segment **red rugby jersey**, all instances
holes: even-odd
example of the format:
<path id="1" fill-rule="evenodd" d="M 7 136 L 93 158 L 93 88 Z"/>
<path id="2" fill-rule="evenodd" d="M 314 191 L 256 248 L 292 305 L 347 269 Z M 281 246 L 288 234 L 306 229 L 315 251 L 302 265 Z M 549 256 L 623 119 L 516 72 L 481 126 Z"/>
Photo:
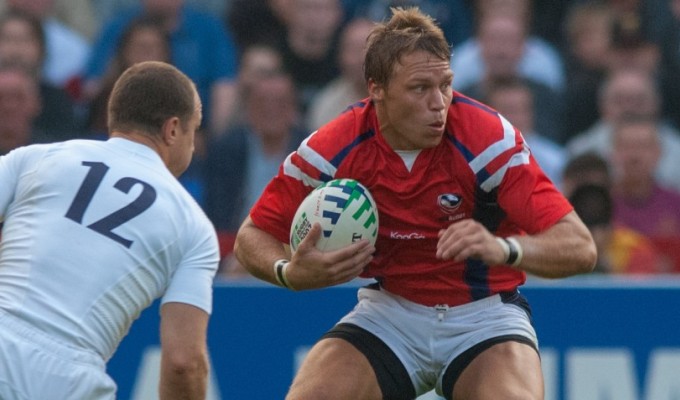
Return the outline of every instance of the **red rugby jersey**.
<path id="1" fill-rule="evenodd" d="M 549 227 L 571 211 L 572 207 L 539 168 L 519 132 L 494 110 L 456 92 L 449 108 L 444 138 L 437 147 L 420 151 L 410 173 L 398 154 L 392 150 L 380 133 L 374 105 L 367 99 L 354 105 L 338 117 L 312 134 L 288 157 L 251 211 L 251 216 L 255 224 L 285 243 L 289 243 L 289 230 L 298 205 L 313 188 L 331 179 L 350 178 L 358 180 L 370 190 L 378 206 L 380 224 L 374 259 L 361 277 L 374 277 L 389 291 L 423 305 L 459 305 L 503 291 L 512 290 L 526 281 L 525 273 L 506 266 L 488 266 L 478 260 L 469 259 L 464 262 L 443 261 L 436 258 L 437 231 L 460 219 L 473 218 L 481 222 L 492 232 L 500 236 L 537 233 Z"/>

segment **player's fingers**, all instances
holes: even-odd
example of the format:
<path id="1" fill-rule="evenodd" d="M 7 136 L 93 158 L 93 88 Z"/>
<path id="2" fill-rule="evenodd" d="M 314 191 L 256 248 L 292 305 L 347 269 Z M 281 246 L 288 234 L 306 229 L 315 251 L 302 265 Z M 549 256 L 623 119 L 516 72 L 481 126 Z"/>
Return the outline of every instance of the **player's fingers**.
<path id="1" fill-rule="evenodd" d="M 339 283 L 343 283 L 351 280 L 355 278 L 361 274 L 364 270 L 366 266 L 372 258 L 372 256 L 366 257 L 362 255 L 358 254 L 357 256 L 353 257 L 347 261 L 346 266 L 338 271 L 336 277 Z"/>
<path id="2" fill-rule="evenodd" d="M 372 261 L 373 257 L 373 252 L 369 246 L 355 255 L 352 260 L 353 261 L 353 265 L 360 274 L 368 264 Z"/>
<path id="3" fill-rule="evenodd" d="M 327 253 L 328 259 L 331 263 L 341 263 L 352 258 L 358 254 L 362 253 L 364 254 L 368 253 L 372 254 L 374 248 L 366 238 L 361 240 L 353 243 L 343 248 L 336 250 Z"/>
<path id="4" fill-rule="evenodd" d="M 344 281 L 358 276 L 372 260 L 375 249 L 370 243 L 363 244 L 359 246 L 354 246 L 359 243 L 357 243 L 337 251 L 333 255 L 339 257 L 337 261 L 332 263 L 330 267 L 336 279 Z"/>
<path id="5" fill-rule="evenodd" d="M 441 235 L 437 243 L 436 249 L 436 253 L 437 257 L 441 259 L 445 259 L 450 258 L 450 254 L 455 245 L 457 241 L 457 237 L 454 233 L 447 229 L 447 232 Z"/>
<path id="6" fill-rule="evenodd" d="M 321 237 L 322 231 L 322 226 L 318 223 L 314 223 L 311 228 L 307 234 L 300 243 L 297 250 L 304 249 L 309 249 L 313 248 Z"/>

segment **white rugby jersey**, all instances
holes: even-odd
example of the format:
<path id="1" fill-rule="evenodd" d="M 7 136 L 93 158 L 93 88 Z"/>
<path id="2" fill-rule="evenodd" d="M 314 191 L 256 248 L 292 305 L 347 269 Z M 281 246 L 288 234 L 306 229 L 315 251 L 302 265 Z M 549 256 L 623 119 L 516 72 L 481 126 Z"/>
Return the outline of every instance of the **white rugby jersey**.
<path id="1" fill-rule="evenodd" d="M 0 221 L 4 220 L 0 250 L 0 309 L 19 317 L 39 329 L 68 343 L 93 350 L 108 360 L 140 312 L 161 295 L 163 302 L 180 302 L 193 305 L 210 313 L 212 309 L 212 285 L 219 258 L 217 239 L 212 226 L 202 210 L 165 166 L 158 154 L 147 146 L 121 138 L 113 138 L 106 141 L 78 140 L 19 148 L 0 158 Z"/>

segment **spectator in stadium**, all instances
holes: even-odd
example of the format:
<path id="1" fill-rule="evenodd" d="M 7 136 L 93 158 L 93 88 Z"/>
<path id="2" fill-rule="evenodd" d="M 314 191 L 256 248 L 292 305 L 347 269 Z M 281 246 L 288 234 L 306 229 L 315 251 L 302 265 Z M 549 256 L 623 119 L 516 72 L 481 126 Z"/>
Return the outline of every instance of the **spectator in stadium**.
<path id="1" fill-rule="evenodd" d="M 170 41 L 162 24 L 162 20 L 154 15 L 140 15 L 139 17 L 131 21 L 123 33 L 117 46 L 115 54 L 109 65 L 100 85 L 92 89 L 99 90 L 95 93 L 82 93 L 85 98 L 81 99 L 87 106 L 87 119 L 85 125 L 85 133 L 87 137 L 97 139 L 105 139 L 107 135 L 108 101 L 115 82 L 126 69 L 137 63 L 145 61 L 161 61 L 170 63 L 171 57 Z M 199 203 L 203 206 L 204 192 L 204 179 L 202 171 L 205 154 L 205 130 L 198 130 L 195 136 L 195 153 L 189 166 L 179 179 L 182 184 Z"/>
<path id="2" fill-rule="evenodd" d="M 38 84 L 33 76 L 24 69 L 10 66 L 0 66 L 0 123 L 0 155 L 3 155 L 16 148 L 32 143 L 53 141 L 54 135 L 36 128 L 34 123 L 40 112 L 41 105 Z"/>
<path id="3" fill-rule="evenodd" d="M 531 79 L 551 88 L 555 92 L 560 93 L 564 90 L 565 82 L 563 62 L 560 53 L 548 42 L 529 33 L 532 19 L 530 1 L 526 0 L 481 0 L 476 2 L 475 16 L 476 20 L 476 31 L 474 36 L 454 48 L 451 60 L 452 68 L 455 72 L 455 85 L 458 89 L 472 85 L 482 80 L 486 72 L 483 46 L 499 60 L 511 64 L 517 69 L 516 73 L 523 78 Z M 502 25 L 497 21 L 503 21 Z"/>
<path id="4" fill-rule="evenodd" d="M 320 340 L 306 356 L 288 393 L 289 400 L 331 397 L 339 399 L 412 399 L 433 389 L 447 398 L 543 399 L 543 381 L 535 334 L 522 295 L 515 289 L 525 281 L 526 273 L 555 278 L 592 271 L 597 257 L 592 237 L 566 200 L 540 170 L 515 127 L 504 123 L 490 108 L 452 90 L 453 73 L 450 67 L 450 46 L 434 21 L 416 8 L 396 9 L 390 20 L 377 25 L 369 37 L 365 65 L 369 97 L 309 136 L 285 162 L 250 212 L 237 234 L 235 253 L 241 263 L 257 278 L 296 290 L 316 289 L 344 283 L 358 276 L 377 279 L 375 283 L 358 290 L 359 304 Z M 353 178 L 366 185 L 378 205 L 380 225 L 375 248 L 365 239 L 334 251 L 323 252 L 314 246 L 322 234 L 320 224 L 314 224 L 293 255 L 286 250 L 292 218 L 302 200 L 315 187 L 336 178 Z M 434 331 L 451 333 L 439 338 Z"/>
<path id="5" fill-rule="evenodd" d="M 535 115 L 533 94 L 529 85 L 521 79 L 511 79 L 505 80 L 499 80 L 490 84 L 485 98 L 487 103 L 501 114 L 522 133 L 524 139 L 537 163 L 556 186 L 561 188 L 562 171 L 566 162 L 566 152 L 563 147 L 549 138 L 536 131 L 534 127 L 534 121 Z"/>
<path id="6" fill-rule="evenodd" d="M 532 17 L 531 24 L 531 31 L 533 36 L 536 36 L 549 42 L 558 49 L 562 49 L 564 39 L 563 34 L 562 27 L 569 8 L 576 1 L 572 0 L 553 0 L 549 2 L 537 1 L 531 1 L 531 13 Z"/>
<path id="7" fill-rule="evenodd" d="M 646 71 L 653 75 L 657 75 L 659 71 L 660 61 L 660 49 L 658 45 L 646 37 L 642 24 L 644 20 L 640 14 L 639 16 L 640 11 L 628 10 L 623 12 L 619 10 L 619 16 L 614 22 L 612 33 L 611 61 L 613 66 L 624 66 L 641 70 Z M 611 1 L 610 3 L 619 5 L 627 3 L 635 3 L 640 4 L 638 0 L 631 1 Z"/>
<path id="8" fill-rule="evenodd" d="M 168 38 L 160 20 L 153 16 L 141 16 L 130 23 L 121 36 L 114 55 L 110 62 L 102 79 L 102 83 L 95 88 L 96 92 L 92 93 L 83 93 L 83 101 L 87 104 L 88 112 L 86 124 L 86 130 L 89 135 L 106 137 L 107 131 L 107 110 L 109 97 L 115 83 L 123 72 L 136 63 L 146 61 L 161 61 L 169 63 L 171 59 L 169 38 Z"/>
<path id="9" fill-rule="evenodd" d="M 473 33 L 471 2 L 464 0 L 420 0 L 412 2 L 401 0 L 343 0 L 343 6 L 348 20 L 358 18 L 366 18 L 373 21 L 382 21 L 390 17 L 390 8 L 403 6 L 409 3 L 417 5 L 421 11 L 433 17 L 437 21 L 448 41 L 453 47 L 470 38 Z"/>
<path id="10" fill-rule="evenodd" d="M 597 122 L 599 116 L 598 109 L 598 91 L 605 79 L 612 64 L 612 31 L 615 19 L 613 11 L 606 3 L 598 2 L 572 2 L 565 18 L 564 34 L 566 74 L 569 84 L 565 86 L 564 99 L 564 113 L 567 117 L 562 119 L 562 129 L 560 133 L 560 142 L 565 143 Z"/>
<path id="11" fill-rule="evenodd" d="M 93 3 L 102 0 L 47 0 L 53 2 L 50 11 L 51 16 L 55 17 L 58 21 L 76 32 L 89 42 L 92 38 L 97 28 L 97 20 L 93 8 Z M 8 5 L 8 0 L 0 0 L 0 14 L 6 12 Z M 43 7 L 37 2 L 31 2 L 36 3 L 37 7 Z"/>
<path id="12" fill-rule="evenodd" d="M 320 89 L 338 76 L 339 72 L 337 56 L 338 42 L 343 20 L 343 10 L 340 0 L 290 0 L 286 23 L 286 33 L 280 46 L 285 70 L 291 73 L 297 89 L 302 113 L 306 114 L 313 98 Z"/>
<path id="13" fill-rule="evenodd" d="M 615 24 L 630 33 L 632 33 L 639 39 L 649 40 L 654 38 L 654 30 L 653 25 L 658 24 L 660 19 L 666 19 L 659 14 L 660 10 L 660 3 L 669 0 L 604 0 L 604 3 L 612 9 L 616 20 Z"/>
<path id="14" fill-rule="evenodd" d="M 611 176 L 609 164 L 606 159 L 596 152 L 585 152 L 569 159 L 564 167 L 562 179 L 562 191 L 567 198 L 571 196 L 576 187 L 587 184 L 594 185 L 603 186 L 610 189 L 611 185 Z"/>
<path id="15" fill-rule="evenodd" d="M 646 235 L 656 243 L 673 242 L 677 245 L 673 249 L 663 245 L 664 250 L 669 251 L 668 258 L 672 260 L 680 260 L 680 221 L 680 192 L 661 186 L 655 176 L 655 171 L 662 152 L 657 122 L 654 118 L 628 117 L 618 121 L 613 130 L 611 161 L 614 173 L 613 188 L 612 192 L 615 206 L 614 219 Z"/>
<path id="16" fill-rule="evenodd" d="M 591 232 L 597 247 L 598 259 L 595 272 L 614 274 L 652 274 L 666 272 L 670 270 L 669 266 L 664 264 L 652 242 L 644 235 L 624 225 L 614 221 L 613 210 L 613 203 L 609 189 L 605 186 L 592 184 L 586 184 L 576 187 L 569 199 L 576 212 Z"/>
<path id="17" fill-rule="evenodd" d="M 598 106 L 600 117 L 596 123 L 585 131 L 579 134 L 567 143 L 567 149 L 571 156 L 590 151 L 596 151 L 609 161 L 612 147 L 611 137 L 613 128 L 620 120 L 629 116 L 637 116 L 656 119 L 658 124 L 658 133 L 661 143 L 662 152 L 655 175 L 659 183 L 665 186 L 680 190 L 680 160 L 680 132 L 660 117 L 661 107 L 661 99 L 655 78 L 646 71 L 622 67 L 613 69 L 608 75 L 599 92 L 598 99 Z"/>
<path id="18" fill-rule="evenodd" d="M 220 239 L 232 242 L 238 228 L 265 187 L 277 173 L 279 165 L 300 143 L 304 137 L 304 132 L 301 128 L 300 117 L 294 84 L 289 74 L 279 73 L 263 76 L 252 82 L 250 88 L 245 94 L 245 121 L 232 127 L 229 131 L 209 144 L 204 173 L 206 180 L 206 196 L 205 209 L 207 214 L 220 234 Z M 230 258 L 221 271 L 220 276 L 231 275 L 244 271 L 233 264 Z M 231 252 L 228 247 L 224 252 Z"/>
<path id="19" fill-rule="evenodd" d="M 138 4 L 119 13 L 105 24 L 94 44 L 92 54 L 84 72 L 84 90 L 89 93 L 97 92 L 96 88 L 102 85 L 102 80 L 122 35 L 132 21 L 143 15 L 152 15 L 162 19 L 164 28 L 170 39 L 172 63 L 189 76 L 196 84 L 203 103 L 206 131 L 210 134 L 218 134 L 224 132 L 232 113 L 236 95 L 237 52 L 231 37 L 225 29 L 220 19 L 208 13 L 196 10 L 182 0 L 141 0 Z"/>
<path id="20" fill-rule="evenodd" d="M 476 99 L 485 98 L 490 87 L 494 81 L 501 79 L 523 78 L 531 90 L 534 101 L 536 129 L 545 136 L 555 140 L 559 134 L 560 126 L 559 120 L 562 115 L 562 101 L 560 91 L 553 88 L 540 79 L 539 75 L 531 75 L 522 69 L 521 63 L 527 47 L 526 26 L 527 22 L 521 13 L 505 13 L 486 11 L 481 17 L 478 28 L 477 39 L 481 64 L 479 66 L 465 61 L 465 55 L 461 55 L 456 66 L 457 53 L 453 55 L 454 62 L 453 69 L 455 73 L 454 86 L 461 92 Z M 475 73 L 480 72 L 474 80 L 467 80 L 464 74 L 469 73 L 471 68 L 475 68 Z M 535 65 L 540 66 L 540 58 L 536 57 Z"/>
<path id="21" fill-rule="evenodd" d="M 287 0 L 233 0 L 224 17 L 225 24 L 234 37 L 240 55 L 248 48 L 254 45 L 268 44 L 271 45 L 279 43 L 286 34 L 286 27 L 288 11 Z"/>
<path id="22" fill-rule="evenodd" d="M 18 10 L 29 14 L 41 21 L 45 34 L 45 41 L 46 45 L 43 75 L 45 80 L 58 87 L 65 88 L 71 79 L 75 78 L 83 71 L 91 50 L 91 46 L 87 38 L 57 19 L 54 15 L 54 0 L 6 0 L 8 10 Z"/>
<path id="23" fill-rule="evenodd" d="M 241 55 L 238 77 L 237 78 L 237 98 L 234 112 L 229 125 L 230 130 L 235 125 L 243 124 L 247 119 L 247 114 L 245 108 L 245 100 L 249 91 L 260 80 L 282 73 L 283 69 L 283 62 L 281 54 L 278 49 L 270 45 L 264 44 L 253 44 L 246 48 Z"/>
<path id="24" fill-rule="evenodd" d="M 43 78 L 43 70 L 46 47 L 44 32 L 41 21 L 24 12 L 16 10 L 8 10 L 0 15 L 0 66 L 12 66 L 24 69 L 38 81 L 39 85 L 40 107 L 40 114 L 32 121 L 35 129 L 52 134 L 52 140 L 61 140 L 77 137 L 82 126 L 76 115 L 75 103 L 65 89 L 55 86 Z"/>
<path id="25" fill-rule="evenodd" d="M 667 15 L 671 16 L 668 22 L 661 25 L 663 40 L 659 41 L 661 48 L 661 84 L 664 108 L 664 113 L 671 118 L 676 127 L 680 127 L 680 79 L 677 79 L 680 74 L 680 0 L 666 0 L 668 4 L 668 9 Z"/>
<path id="26" fill-rule="evenodd" d="M 96 23 L 100 25 L 107 21 L 118 13 L 139 3 L 139 0 L 86 0 L 90 5 L 97 20 Z M 235 0 L 185 0 L 185 2 L 193 8 L 213 14 L 215 16 L 219 16 L 226 12 Z M 83 0 L 55 0 L 57 3 L 57 10 L 64 8 L 70 2 Z M 61 7 L 58 5 L 64 5 Z"/>
<path id="27" fill-rule="evenodd" d="M 323 87 L 314 97 L 307 113 L 307 127 L 312 131 L 331 120 L 354 103 L 368 96 L 363 75 L 363 63 L 365 52 L 366 39 L 374 25 L 373 21 L 363 18 L 350 21 L 344 26 L 340 41 L 340 45 L 338 57 L 339 61 L 340 75 Z"/>
<path id="28" fill-rule="evenodd" d="M 188 166 L 193 150 L 193 138 L 201 119 L 200 99 L 192 82 L 177 69 L 165 63 L 149 62 L 135 65 L 122 75 L 111 96 L 109 141 L 78 140 L 23 147 L 0 157 L 0 220 L 4 220 L 0 270 L 0 399 L 114 399 L 117 385 L 106 373 L 106 364 L 140 312 L 160 296 L 160 335 L 161 349 L 159 399 L 205 399 L 208 370 L 206 335 L 212 304 L 212 284 L 218 261 L 217 241 L 210 221 L 175 179 Z"/>

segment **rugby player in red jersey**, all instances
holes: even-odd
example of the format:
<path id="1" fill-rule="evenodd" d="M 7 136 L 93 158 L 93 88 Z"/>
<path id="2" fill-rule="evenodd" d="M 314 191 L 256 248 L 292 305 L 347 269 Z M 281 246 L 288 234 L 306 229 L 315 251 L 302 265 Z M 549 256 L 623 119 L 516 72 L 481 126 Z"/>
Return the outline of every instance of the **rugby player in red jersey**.
<path id="1" fill-rule="evenodd" d="M 368 40 L 365 71 L 370 97 L 356 104 L 311 135 L 287 158 L 237 234 L 235 253 L 243 265 L 258 278 L 297 290 L 326 287 L 349 281 L 358 276 L 375 279 L 375 284 L 359 289 L 357 305 L 311 349 L 292 384 L 287 399 L 412 399 L 433 389 L 448 399 L 542 399 L 544 390 L 536 334 L 532 327 L 529 306 L 518 290 L 529 273 L 544 277 L 557 278 L 592 271 L 597 257 L 592 237 L 567 201 L 538 167 L 519 131 L 493 109 L 452 90 L 449 45 L 432 19 L 414 8 L 393 10 L 392 19 L 375 27 Z M 313 245 L 322 232 L 317 224 L 292 256 L 286 247 L 292 218 L 300 202 L 314 187 L 334 178 L 354 178 L 369 188 L 379 208 L 380 226 L 375 248 L 364 240 L 337 251 L 321 252 Z"/>

